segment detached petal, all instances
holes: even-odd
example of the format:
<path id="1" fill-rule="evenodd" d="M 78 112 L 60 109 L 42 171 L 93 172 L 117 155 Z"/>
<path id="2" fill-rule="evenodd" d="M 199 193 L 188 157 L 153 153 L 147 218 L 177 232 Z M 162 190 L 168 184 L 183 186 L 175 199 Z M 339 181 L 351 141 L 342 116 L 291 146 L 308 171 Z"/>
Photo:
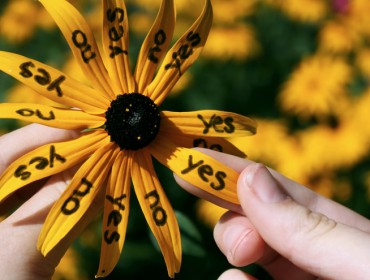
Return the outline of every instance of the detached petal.
<path id="1" fill-rule="evenodd" d="M 161 6 L 155 21 L 142 45 L 136 66 L 135 75 L 135 79 L 138 85 L 138 92 L 143 92 L 152 80 L 159 63 L 161 62 L 171 42 L 175 25 L 175 8 L 173 0 L 162 0 Z"/>
<path id="2" fill-rule="evenodd" d="M 78 110 L 57 108 L 45 105 L 38 104 L 18 103 L 19 104 L 11 103 L 0 103 L 0 118 L 6 118 L 22 120 L 45 125 L 52 127 L 75 130 L 79 130 L 89 128 L 94 128 L 102 126 L 105 122 L 105 118 L 100 116 L 91 115 Z"/>
<path id="3" fill-rule="evenodd" d="M 176 134 L 180 133 L 197 136 L 220 137 L 230 138 L 233 137 L 239 137 L 251 135 L 256 133 L 257 123 L 253 119 L 237 114 L 230 112 L 211 110 L 200 110 L 202 111 L 184 112 L 178 112 L 162 111 L 161 126 L 161 131 L 167 134 Z"/>
<path id="4" fill-rule="evenodd" d="M 109 74 L 114 82 L 114 89 L 116 94 L 119 94 L 135 92 L 135 84 L 129 64 L 129 33 L 127 11 L 124 1 L 120 0 L 103 0 L 103 11 L 104 15 L 103 22 L 103 46 L 109 65 Z"/>
<path id="5" fill-rule="evenodd" d="M 174 45 L 167 54 L 153 82 L 148 87 L 145 94 L 151 98 L 157 105 L 161 104 L 167 95 L 172 89 L 182 75 L 195 61 L 199 56 L 206 42 L 212 23 L 213 14 L 210 0 L 206 0 L 206 4 L 201 15 L 189 29 Z"/>
<path id="6" fill-rule="evenodd" d="M 113 164 L 108 186 L 105 197 L 103 222 L 101 251 L 99 268 L 96 277 L 104 277 L 110 274 L 116 265 L 120 257 L 125 240 L 130 204 L 131 170 L 132 158 L 127 151 L 118 154 L 117 158 Z"/>
<path id="7" fill-rule="evenodd" d="M 98 194 L 105 190 L 102 187 L 106 180 L 115 157 L 120 149 L 114 149 L 114 143 L 106 143 L 105 145 L 101 144 L 102 147 L 95 152 L 80 168 L 75 175 L 66 190 L 54 205 L 47 217 L 44 225 L 41 231 L 38 242 L 38 248 L 45 257 L 70 231 L 78 222 L 86 212 Z"/>
<path id="8" fill-rule="evenodd" d="M 42 63 L 17 54 L 0 51 L 0 70 L 8 74 L 31 88 L 43 96 L 51 100 L 69 107 L 76 107 L 86 112 L 94 114 L 100 114 L 104 113 L 111 103 L 107 98 L 102 96 L 99 92 L 65 75 L 61 72 L 47 65 Z"/>
<path id="9" fill-rule="evenodd" d="M 76 139 L 69 141 L 44 145 L 21 157 L 12 163 L 4 172 L 0 178 L 0 202 L 2 200 L 12 193 L 28 184 L 40 179 L 56 174 L 72 167 L 83 161 L 89 156 L 101 145 L 110 141 L 105 132 L 97 131 L 96 132 L 88 133 Z"/>
<path id="10" fill-rule="evenodd" d="M 182 252 L 180 234 L 179 228 L 175 214 L 162 188 L 154 170 L 151 157 L 145 150 L 138 150 L 135 154 L 132 169 L 132 175 L 134 187 L 137 197 L 146 219 L 154 235 L 157 240 L 165 260 L 169 276 L 173 278 L 175 273 L 179 271 L 181 263 Z"/>
<path id="11" fill-rule="evenodd" d="M 113 99 L 115 96 L 111 87 L 108 74 L 103 62 L 94 36 L 87 23 L 80 13 L 68 2 L 64 0 L 39 0 L 58 25 L 70 47 L 83 72 L 95 87 L 105 94 L 106 97 Z"/>
<path id="12" fill-rule="evenodd" d="M 239 174 L 234 170 L 226 166 L 209 156 L 196 150 L 178 147 L 170 141 L 166 135 L 161 134 L 157 136 L 156 140 L 150 145 L 150 150 L 153 156 L 160 162 L 186 181 L 199 188 L 221 199 L 235 204 L 239 204 L 236 191 L 236 186 Z"/>
<path id="13" fill-rule="evenodd" d="M 174 134 L 168 135 L 169 139 L 174 142 L 175 145 L 180 147 L 189 148 L 197 147 L 206 148 L 225 153 L 237 156 L 242 158 L 246 158 L 247 156 L 245 153 L 224 138 L 215 137 L 193 136 L 188 135 L 180 133 L 178 134 Z M 164 133 L 163 131 L 159 133 Z"/>

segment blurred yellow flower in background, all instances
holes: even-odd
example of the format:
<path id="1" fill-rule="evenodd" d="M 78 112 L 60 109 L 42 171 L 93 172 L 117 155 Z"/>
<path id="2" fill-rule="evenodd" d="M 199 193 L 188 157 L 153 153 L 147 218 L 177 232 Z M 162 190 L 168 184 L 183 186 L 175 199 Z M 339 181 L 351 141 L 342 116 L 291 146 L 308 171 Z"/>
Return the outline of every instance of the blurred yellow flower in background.
<path id="1" fill-rule="evenodd" d="M 355 66 L 358 67 L 358 68 L 363 76 L 368 80 L 370 80 L 370 48 L 368 47 L 360 49 L 356 52 L 355 62 Z"/>
<path id="2" fill-rule="evenodd" d="M 324 23 L 320 31 L 319 36 L 319 47 L 320 51 L 332 53 L 347 53 L 355 49 L 359 43 L 360 39 L 357 33 L 353 32 L 347 25 L 348 23 L 344 18 L 340 18 L 337 20 L 330 20 Z"/>
<path id="3" fill-rule="evenodd" d="M 316 22 L 322 20 L 329 13 L 329 8 L 328 1 L 322 0 L 264 0 L 269 4 L 277 7 L 281 9 L 286 15 L 295 20 L 305 22 Z"/>
<path id="4" fill-rule="evenodd" d="M 257 161 L 262 161 L 267 164 L 274 167 L 278 166 L 283 158 L 287 156 L 295 144 L 293 139 L 288 135 L 288 131 L 285 123 L 281 121 L 255 118 L 259 125 L 259 132 L 253 137 L 247 137 L 231 139 L 230 142 L 239 148 L 243 150 L 243 152 L 247 154 L 248 158 Z"/>
<path id="5" fill-rule="evenodd" d="M 295 114 L 304 119 L 311 117 L 324 118 L 331 114 L 337 114 L 342 112 L 346 105 L 346 88 L 352 77 L 352 69 L 343 58 L 321 55 L 315 55 L 310 57 L 303 59 L 300 64 L 291 74 L 288 80 L 283 87 L 280 94 L 279 99 L 281 107 L 287 112 Z"/>
<path id="6" fill-rule="evenodd" d="M 7 4 L 4 10 L 0 16 L 0 36 L 12 43 L 17 44 L 29 39 L 34 33 L 37 27 L 48 29 L 56 27 L 55 23 L 51 17 L 41 6 L 37 1 L 23 0 L 10 0 Z M 70 2 L 74 4 L 77 8 L 83 5 L 86 0 L 71 0 Z"/>
<path id="7" fill-rule="evenodd" d="M 349 1 L 348 2 L 348 12 L 347 12 L 349 20 L 351 21 L 351 30 L 354 32 L 358 32 L 363 36 L 367 37 L 370 36 L 370 27 L 369 29 L 370 23 L 369 11 L 370 9 L 370 2 L 366 0 L 351 0 Z"/>
<path id="8" fill-rule="evenodd" d="M 302 157 L 307 165 L 309 165 L 312 173 L 324 172 L 326 170 L 334 170 L 343 168 L 347 168 L 351 166 L 367 155 L 369 147 L 366 142 L 368 142 L 363 133 L 359 131 L 357 126 L 353 125 L 353 121 L 344 121 L 334 128 L 323 125 L 318 125 L 302 131 L 298 136 L 302 144 Z"/>
<path id="9" fill-rule="evenodd" d="M 244 60 L 257 54 L 259 49 L 259 45 L 256 39 L 255 33 L 254 29 L 250 26 L 246 24 L 235 24 L 230 27 L 224 27 L 220 26 L 214 28 L 210 34 L 209 39 L 210 44 L 205 47 L 204 52 L 204 56 L 211 59 L 224 60 L 228 60 L 233 59 L 239 61 Z"/>
<path id="10" fill-rule="evenodd" d="M 0 35 L 12 42 L 15 43 L 25 40 L 31 37 L 37 24 L 38 17 L 39 13 L 39 9 L 35 2 L 26 0 L 12 0 L 7 6 L 0 18 Z"/>

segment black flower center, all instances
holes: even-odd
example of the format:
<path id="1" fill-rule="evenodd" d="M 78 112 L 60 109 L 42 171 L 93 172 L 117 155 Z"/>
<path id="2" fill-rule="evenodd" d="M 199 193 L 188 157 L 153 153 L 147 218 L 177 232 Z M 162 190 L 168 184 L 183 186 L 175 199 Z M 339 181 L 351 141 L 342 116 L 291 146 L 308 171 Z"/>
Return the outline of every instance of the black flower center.
<path id="1" fill-rule="evenodd" d="M 118 95 L 116 99 L 111 102 L 111 105 L 105 113 L 106 118 L 105 129 L 110 136 L 112 141 L 119 145 L 120 149 L 137 150 L 145 147 L 153 141 L 159 131 L 160 121 L 160 112 L 156 104 L 148 97 L 138 93 L 131 93 L 127 94 Z"/>

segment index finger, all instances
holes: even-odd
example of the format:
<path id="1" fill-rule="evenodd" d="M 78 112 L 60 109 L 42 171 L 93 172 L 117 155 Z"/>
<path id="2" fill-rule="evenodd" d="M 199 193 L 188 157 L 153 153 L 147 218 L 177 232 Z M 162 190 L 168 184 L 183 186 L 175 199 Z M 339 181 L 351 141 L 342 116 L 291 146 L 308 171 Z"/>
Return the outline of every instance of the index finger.
<path id="1" fill-rule="evenodd" d="M 57 142 L 75 138 L 79 134 L 76 131 L 53 128 L 37 124 L 32 124 L 6 134 L 0 137 L 0 176 L 14 160 L 38 147 L 46 144 L 50 142 Z M 43 180 L 32 183 L 26 188 L 17 191 L 7 199 L 2 202 L 1 206 L 0 215 L 7 213 L 8 210 L 13 208 L 17 204 L 29 199 L 40 187 L 42 185 L 46 182 L 47 178 L 43 179 Z"/>
<path id="2" fill-rule="evenodd" d="M 370 233 L 370 224 L 369 220 L 350 209 L 334 201 L 324 197 L 316 193 L 308 188 L 297 183 L 291 180 L 274 170 L 269 168 L 269 170 L 274 177 L 293 200 L 315 212 L 321 213 L 336 221 L 365 231 Z M 229 203 L 202 191 L 181 179 L 175 175 L 175 179 L 179 185 L 189 192 L 222 207 L 238 213 L 243 214 L 241 207 L 237 205 Z M 202 148 L 196 148 L 200 151 L 212 157 L 237 171 L 239 173 L 252 163 L 253 161 L 211 150 Z"/>
<path id="3" fill-rule="evenodd" d="M 52 142 L 57 142 L 75 138 L 78 134 L 76 131 L 53 128 L 38 124 L 32 124 L 6 134 L 0 137 L 0 174 L 6 169 L 9 164 L 19 157 L 36 148 L 42 145 Z"/>

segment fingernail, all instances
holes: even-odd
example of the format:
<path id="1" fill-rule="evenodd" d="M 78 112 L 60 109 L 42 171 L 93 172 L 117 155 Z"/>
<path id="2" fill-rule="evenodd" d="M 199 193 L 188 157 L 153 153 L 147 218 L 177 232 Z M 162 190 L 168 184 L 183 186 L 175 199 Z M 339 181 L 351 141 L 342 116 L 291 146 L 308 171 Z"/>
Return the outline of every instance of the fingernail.
<path id="1" fill-rule="evenodd" d="M 264 165 L 256 163 L 247 167 L 243 172 L 242 176 L 244 176 L 244 184 L 263 202 L 271 203 L 283 201 L 287 198 L 287 194 L 284 192 L 275 179 Z"/>

